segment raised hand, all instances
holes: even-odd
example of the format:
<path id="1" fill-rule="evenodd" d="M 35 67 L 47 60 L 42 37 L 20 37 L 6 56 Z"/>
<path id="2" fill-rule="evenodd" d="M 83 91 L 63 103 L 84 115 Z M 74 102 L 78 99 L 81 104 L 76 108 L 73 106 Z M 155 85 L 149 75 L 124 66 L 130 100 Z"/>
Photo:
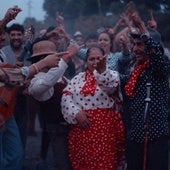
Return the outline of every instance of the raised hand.
<path id="1" fill-rule="evenodd" d="M 32 42 L 34 40 L 34 36 L 35 32 L 34 27 L 32 25 L 27 29 L 25 31 L 25 40 Z"/>
<path id="2" fill-rule="evenodd" d="M 101 74 L 102 73 L 106 70 L 106 55 L 105 55 L 101 57 L 100 57 L 97 63 L 96 64 L 95 68 L 97 71 L 97 72 Z"/>
<path id="3" fill-rule="evenodd" d="M 64 16 L 63 18 L 57 10 L 56 15 L 56 20 L 59 26 L 62 25 L 63 25 L 64 20 Z"/>
<path id="4" fill-rule="evenodd" d="M 11 21 L 15 19 L 18 14 L 18 13 L 22 11 L 18 6 L 14 6 L 13 8 L 9 8 L 6 13 L 4 17 L 0 22 L 0 29 L 2 29 L 3 30 L 6 25 Z"/>
<path id="5" fill-rule="evenodd" d="M 14 19 L 15 19 L 19 12 L 20 13 L 22 11 L 21 8 L 20 9 L 17 5 L 12 8 L 9 8 L 6 13 L 4 19 L 8 22 Z"/>
<path id="6" fill-rule="evenodd" d="M 137 12 L 135 12 L 134 14 L 133 12 L 132 19 L 133 23 L 135 27 L 139 28 L 139 29 L 141 33 L 146 33 L 147 31 L 147 29 L 144 22 L 142 20 Z"/>
<path id="7" fill-rule="evenodd" d="M 41 60 L 37 63 L 36 62 L 37 67 L 41 70 L 42 67 L 49 68 L 47 69 L 58 66 L 60 60 L 62 56 L 68 54 L 67 50 L 66 52 L 62 52 L 49 55 L 43 59 Z"/>
<path id="8" fill-rule="evenodd" d="M 78 51 L 80 47 L 76 44 L 73 44 L 71 42 L 67 48 L 67 50 L 68 54 L 64 55 L 63 56 L 62 58 L 66 61 L 65 62 L 71 61 L 69 60 L 74 56 L 75 56 Z"/>
<path id="9" fill-rule="evenodd" d="M 157 23 L 155 19 L 154 20 L 153 12 L 151 10 L 150 16 L 150 20 L 148 20 L 147 25 L 148 27 L 153 29 L 157 29 Z"/>

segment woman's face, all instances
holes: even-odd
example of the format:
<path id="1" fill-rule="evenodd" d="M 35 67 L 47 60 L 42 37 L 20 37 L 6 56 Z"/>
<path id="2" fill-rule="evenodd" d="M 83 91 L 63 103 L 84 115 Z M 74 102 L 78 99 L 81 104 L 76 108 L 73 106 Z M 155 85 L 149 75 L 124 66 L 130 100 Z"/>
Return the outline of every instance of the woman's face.
<path id="1" fill-rule="evenodd" d="M 110 51 L 111 47 L 111 40 L 108 34 L 106 33 L 101 33 L 98 38 L 98 42 L 99 46 L 101 46 L 104 50 L 107 55 Z"/>
<path id="2" fill-rule="evenodd" d="M 92 71 L 96 68 L 97 64 L 99 61 L 101 57 L 103 57 L 102 51 L 100 49 L 96 48 L 92 48 L 89 53 L 87 57 L 87 66 L 90 71 Z"/>

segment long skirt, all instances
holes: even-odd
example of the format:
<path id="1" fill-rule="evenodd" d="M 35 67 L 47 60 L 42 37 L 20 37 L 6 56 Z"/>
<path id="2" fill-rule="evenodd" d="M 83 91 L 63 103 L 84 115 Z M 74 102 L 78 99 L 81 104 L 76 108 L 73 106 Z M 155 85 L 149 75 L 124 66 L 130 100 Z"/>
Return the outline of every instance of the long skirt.
<path id="1" fill-rule="evenodd" d="M 92 115 L 92 118 L 90 118 L 91 125 L 90 128 L 86 130 L 82 129 L 77 125 L 73 125 L 70 130 L 69 135 L 69 154 L 73 169 L 74 170 L 116 170 L 121 157 L 124 152 L 124 144 L 125 140 L 124 135 L 124 126 L 119 113 L 115 113 L 115 111 L 111 109 L 97 109 L 93 110 L 87 110 L 85 111 Z"/>

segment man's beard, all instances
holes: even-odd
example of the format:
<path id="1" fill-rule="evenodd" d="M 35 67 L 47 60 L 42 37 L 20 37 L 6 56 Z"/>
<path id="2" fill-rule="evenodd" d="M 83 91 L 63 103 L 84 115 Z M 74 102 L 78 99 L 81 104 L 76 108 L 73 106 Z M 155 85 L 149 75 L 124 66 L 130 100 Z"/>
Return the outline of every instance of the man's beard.
<path id="1" fill-rule="evenodd" d="M 21 48 L 22 48 L 22 46 L 23 42 L 19 40 L 12 40 L 10 43 L 10 44 L 12 48 L 12 49 L 17 50 Z M 16 41 L 17 43 L 18 44 L 15 43 Z"/>
<path id="2" fill-rule="evenodd" d="M 137 52 L 135 56 L 137 65 L 140 64 L 144 63 L 148 58 L 149 57 L 145 54 L 147 53 L 142 52 L 138 52 L 138 54 Z"/>

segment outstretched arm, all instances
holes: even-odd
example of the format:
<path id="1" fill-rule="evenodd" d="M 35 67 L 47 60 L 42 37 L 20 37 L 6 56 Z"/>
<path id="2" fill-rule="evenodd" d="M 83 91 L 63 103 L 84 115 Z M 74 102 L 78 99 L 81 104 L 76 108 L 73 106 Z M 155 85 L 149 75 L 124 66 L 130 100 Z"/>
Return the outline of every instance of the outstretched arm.
<path id="1" fill-rule="evenodd" d="M 14 6 L 13 8 L 9 8 L 6 13 L 4 17 L 0 22 L 0 27 L 1 29 L 5 27 L 9 22 L 15 19 L 19 12 L 20 13 L 22 11 L 21 8 L 17 7 L 19 6 Z"/>

